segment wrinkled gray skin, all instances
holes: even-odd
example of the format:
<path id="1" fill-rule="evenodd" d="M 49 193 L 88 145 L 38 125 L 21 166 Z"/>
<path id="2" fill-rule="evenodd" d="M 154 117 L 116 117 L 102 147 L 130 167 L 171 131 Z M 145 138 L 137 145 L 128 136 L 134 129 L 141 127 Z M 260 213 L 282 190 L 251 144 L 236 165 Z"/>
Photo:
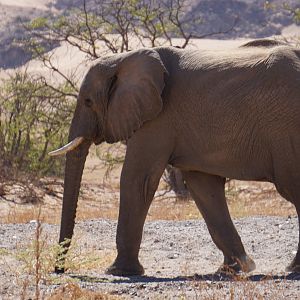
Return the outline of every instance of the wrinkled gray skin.
<path id="1" fill-rule="evenodd" d="M 116 259 L 106 272 L 116 275 L 133 275 L 142 274 L 144 270 L 138 259 L 143 227 L 147 212 L 167 163 L 181 169 L 190 192 L 205 220 L 213 240 L 224 255 L 223 270 L 227 264 L 235 271 L 242 270 L 246 272 L 253 270 L 255 265 L 251 258 L 247 255 L 229 214 L 224 193 L 225 178 L 273 182 L 283 197 L 294 204 L 299 216 L 300 210 L 300 50 L 275 42 L 261 40 L 252 42 L 232 50 L 221 51 L 185 50 L 169 47 L 139 50 L 100 59 L 89 70 L 81 86 L 76 109 L 70 130 L 69 141 L 81 135 L 85 137 L 85 142 L 67 154 L 60 241 L 72 238 L 78 196 L 83 167 L 91 143 L 99 144 L 104 141 L 111 143 L 128 139 L 126 156 L 121 176 L 120 207 L 116 239 L 118 254 Z M 297 255 L 287 270 L 300 272 L 300 251 L 298 246 Z M 64 268 L 57 267 L 56 272 L 63 272 Z"/>

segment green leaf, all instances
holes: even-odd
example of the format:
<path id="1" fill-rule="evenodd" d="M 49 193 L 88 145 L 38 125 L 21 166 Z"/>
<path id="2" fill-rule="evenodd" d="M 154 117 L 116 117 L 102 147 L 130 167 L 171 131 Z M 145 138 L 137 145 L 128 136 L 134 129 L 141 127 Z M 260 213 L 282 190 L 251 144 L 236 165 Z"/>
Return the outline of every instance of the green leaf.
<path id="1" fill-rule="evenodd" d="M 35 29 L 39 29 L 43 28 L 47 25 L 48 21 L 48 19 L 44 17 L 39 17 L 34 19 L 29 23 L 29 27 L 34 30 Z"/>

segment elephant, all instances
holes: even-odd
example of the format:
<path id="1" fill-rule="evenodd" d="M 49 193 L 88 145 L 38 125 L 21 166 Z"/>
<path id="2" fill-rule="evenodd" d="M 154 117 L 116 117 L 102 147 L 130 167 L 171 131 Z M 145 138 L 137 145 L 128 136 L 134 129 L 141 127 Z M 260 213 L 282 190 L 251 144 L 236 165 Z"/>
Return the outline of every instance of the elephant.
<path id="1" fill-rule="evenodd" d="M 300 50 L 284 43 L 263 39 L 253 41 L 230 50 L 204 50 L 170 47 L 144 48 L 100 58 L 94 62 L 83 79 L 69 133 L 69 143 L 61 148 L 51 152 L 53 156 L 66 155 L 63 202 L 59 243 L 63 245 L 66 254 L 72 237 L 78 197 L 84 165 L 91 144 L 110 143 L 127 140 L 127 148 L 120 181 L 120 203 L 116 238 L 117 254 L 116 259 L 106 272 L 113 275 L 122 276 L 142 275 L 145 271 L 138 258 L 145 218 L 163 172 L 168 164 L 180 169 L 189 191 L 205 221 L 213 241 L 223 254 L 224 260 L 218 271 L 250 272 L 257 266 L 246 251 L 229 213 L 224 190 L 225 178 L 238 180 L 271 182 L 285 199 L 294 204 L 299 218 L 300 208 Z M 300 271 L 300 244 L 297 253 L 287 268 L 288 271 Z M 61 264 L 55 268 L 57 273 L 64 272 L 64 255 L 57 258 Z"/>
<path id="2" fill-rule="evenodd" d="M 188 199 L 189 195 L 189 192 L 184 181 L 183 177 L 182 172 L 178 169 L 169 165 L 166 168 L 165 172 L 164 179 L 170 187 L 171 190 L 175 192 L 176 198 L 181 199 Z"/>

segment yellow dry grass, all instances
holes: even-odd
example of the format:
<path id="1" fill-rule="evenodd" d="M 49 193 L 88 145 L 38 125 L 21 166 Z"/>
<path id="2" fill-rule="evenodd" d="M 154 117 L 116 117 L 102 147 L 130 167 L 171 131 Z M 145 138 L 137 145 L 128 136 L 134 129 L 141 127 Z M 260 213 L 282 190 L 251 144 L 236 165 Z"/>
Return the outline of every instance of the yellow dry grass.
<path id="1" fill-rule="evenodd" d="M 100 300 L 108 300 L 123 299 L 121 297 L 100 292 L 96 292 L 86 289 L 82 289 L 78 284 L 74 283 L 68 283 L 59 287 L 49 296 L 45 297 L 46 300 Z"/>
<path id="2" fill-rule="evenodd" d="M 117 220 L 119 211 L 119 184 L 123 158 L 127 147 L 119 143 L 113 146 L 106 144 L 96 147 L 92 147 L 85 166 L 77 211 L 77 220 L 104 218 Z M 0 223 L 26 223 L 32 220 L 36 220 L 40 209 L 40 217 L 43 222 L 55 224 L 60 223 L 63 188 L 63 180 L 54 178 L 43 178 L 44 188 L 36 187 L 28 192 L 28 186 L 23 188 L 20 184 L 6 186 L 0 185 Z M 237 218 L 256 215 L 277 216 L 297 215 L 294 206 L 279 196 L 272 184 L 260 182 L 245 182 L 232 180 L 226 186 L 226 195 L 229 208 L 232 217 Z M 202 218 L 193 200 L 189 199 L 188 201 L 178 199 L 171 193 L 167 193 L 163 196 L 155 198 L 150 208 L 147 220 L 185 220 Z M 31 202 L 40 200 L 40 204 L 22 204 L 24 198 L 30 201 L 29 197 L 34 197 Z M 163 193 L 166 188 L 164 181 L 160 182 L 159 193 Z M 27 191 L 25 196 L 23 191 Z"/>
<path id="3" fill-rule="evenodd" d="M 227 188 L 226 192 L 227 200 L 230 212 L 233 218 L 238 218 L 257 215 L 276 216 L 292 216 L 297 214 L 293 205 L 280 197 L 272 185 L 267 183 L 243 182 L 233 181 Z M 118 188 L 111 186 L 103 187 L 103 185 L 91 185 L 84 183 L 78 204 L 77 215 L 77 220 L 82 220 L 102 218 L 117 220 L 119 211 L 119 193 Z M 39 212 L 39 206 L 41 209 L 40 217 L 43 222 L 54 224 L 60 223 L 61 209 L 61 192 L 58 196 L 53 196 L 45 195 L 40 205 L 7 203 L 3 200 L 0 200 L 0 223 L 26 223 L 32 220 L 36 220 Z M 182 200 L 175 198 L 173 194 L 168 194 L 163 197 L 155 198 L 150 208 L 147 219 L 150 220 L 185 220 L 202 218 L 193 200 Z"/>

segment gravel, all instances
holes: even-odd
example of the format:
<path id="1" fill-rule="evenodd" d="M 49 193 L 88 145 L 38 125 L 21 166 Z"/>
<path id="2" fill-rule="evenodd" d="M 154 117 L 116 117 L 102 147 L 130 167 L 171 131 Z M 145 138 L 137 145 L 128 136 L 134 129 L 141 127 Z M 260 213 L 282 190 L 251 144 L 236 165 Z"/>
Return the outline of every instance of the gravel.
<path id="1" fill-rule="evenodd" d="M 71 280 L 75 281 L 81 288 L 116 295 L 131 299 L 282 299 L 300 299 L 300 274 L 289 274 L 284 272 L 285 268 L 290 262 L 296 253 L 298 241 L 298 220 L 294 217 L 247 217 L 234 221 L 247 251 L 255 261 L 257 266 L 253 273 L 234 278 L 218 275 L 214 273 L 222 262 L 222 255 L 213 243 L 203 220 L 181 221 L 154 221 L 146 223 L 140 254 L 140 259 L 145 268 L 146 275 L 128 278 L 116 277 L 105 275 L 104 270 L 115 256 L 115 242 L 116 222 L 102 219 L 79 222 L 75 229 L 77 259 L 83 260 L 92 253 L 107 253 L 108 261 L 103 260 L 92 267 L 75 267 L 63 275 L 48 274 L 47 280 L 41 280 L 40 288 L 43 298 L 52 293 L 60 286 Z M 20 254 L 27 250 L 34 239 L 37 224 L 34 220 L 27 224 L 0 224 L 0 299 L 17 299 L 23 294 L 26 288 L 27 300 L 34 294 L 34 276 L 27 274 L 24 270 L 24 258 Z M 55 244 L 58 235 L 59 227 L 54 225 L 43 224 L 42 240 L 46 238 L 48 243 Z"/>

